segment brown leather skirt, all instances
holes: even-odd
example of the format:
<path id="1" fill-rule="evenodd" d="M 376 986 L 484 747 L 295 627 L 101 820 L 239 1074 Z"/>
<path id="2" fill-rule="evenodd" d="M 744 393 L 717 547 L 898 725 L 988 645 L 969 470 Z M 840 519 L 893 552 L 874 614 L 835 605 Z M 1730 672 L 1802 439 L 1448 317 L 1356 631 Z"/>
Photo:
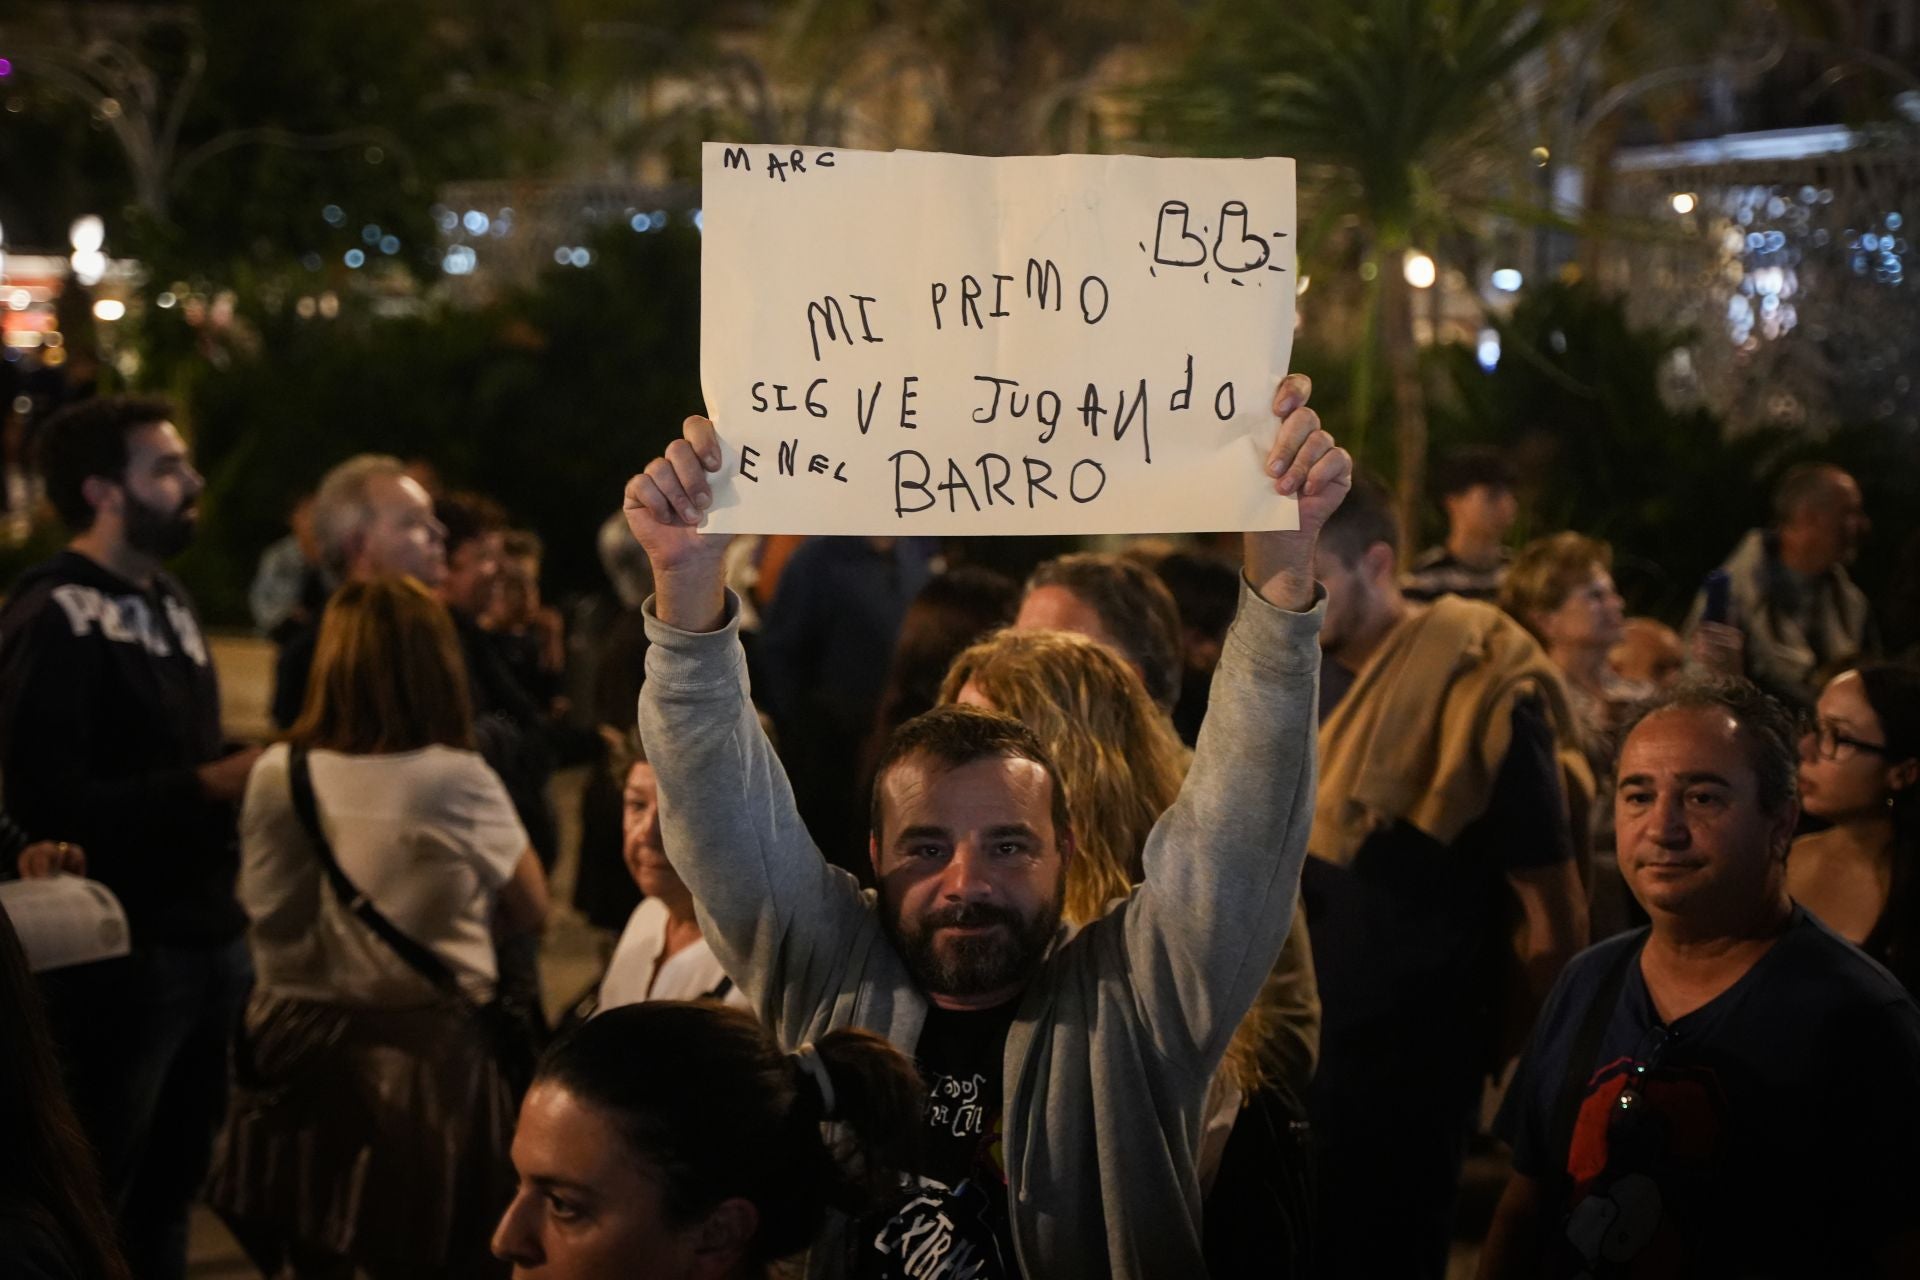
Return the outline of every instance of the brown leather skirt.
<path id="1" fill-rule="evenodd" d="M 288 1255 L 331 1255 L 347 1259 L 372 1276 L 485 1277 L 506 1274 L 487 1249 L 493 1227 L 512 1196 L 514 1180 L 508 1154 L 514 1122 L 508 1093 L 482 1029 L 467 1011 L 449 1006 L 389 1010 L 339 1005 L 255 992 L 236 1051 L 235 1087 L 229 1115 L 216 1147 L 206 1196 L 266 1275 L 274 1274 Z"/>

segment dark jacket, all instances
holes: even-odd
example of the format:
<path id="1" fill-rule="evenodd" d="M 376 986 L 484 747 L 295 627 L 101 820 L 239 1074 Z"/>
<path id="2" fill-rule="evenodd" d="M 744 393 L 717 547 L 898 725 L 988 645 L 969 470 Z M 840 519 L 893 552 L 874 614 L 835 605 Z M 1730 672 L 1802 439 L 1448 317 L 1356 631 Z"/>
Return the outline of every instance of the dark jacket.
<path id="1" fill-rule="evenodd" d="M 1839 564 L 1809 581 L 1798 582 L 1780 561 L 1777 536 L 1768 531 L 1751 530 L 1721 567 L 1729 574 L 1729 622 L 1745 635 L 1744 672 L 1761 688 L 1795 708 L 1810 709 L 1819 695 L 1824 676 L 1843 665 L 1878 656 L 1879 644 L 1868 599 Z M 1706 596 L 1704 587 L 1696 596 L 1684 630 L 1691 636 L 1703 616 Z M 1805 625 L 1799 609 L 1805 603 L 1811 626 Z"/>
<path id="2" fill-rule="evenodd" d="M 233 892 L 238 857 L 234 807 L 205 794 L 195 770 L 223 754 L 217 680 L 197 618 L 182 586 L 164 573 L 145 591 L 78 553 L 64 551 L 24 574 L 0 615 L 0 769 L 5 775 L 8 807 L 24 829 L 77 843 L 86 849 L 90 876 L 110 886 L 125 906 L 136 942 L 213 946 L 238 936 L 245 922 Z"/>

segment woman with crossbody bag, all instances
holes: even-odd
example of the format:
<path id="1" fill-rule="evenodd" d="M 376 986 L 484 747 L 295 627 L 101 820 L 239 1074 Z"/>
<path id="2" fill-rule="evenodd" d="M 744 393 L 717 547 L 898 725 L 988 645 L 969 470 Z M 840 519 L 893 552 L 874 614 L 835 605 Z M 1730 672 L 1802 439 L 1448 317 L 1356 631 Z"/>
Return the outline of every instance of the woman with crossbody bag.
<path id="1" fill-rule="evenodd" d="M 494 932 L 537 931 L 547 910 L 545 878 L 500 780 L 472 748 L 472 717 L 459 645 L 444 606 L 410 578 L 346 584 L 327 607 L 304 709 L 285 742 L 265 752 L 250 779 L 241 817 L 242 865 L 239 886 L 257 978 L 237 1053 L 234 1104 L 218 1145 L 208 1196 L 265 1275 L 311 1280 L 335 1277 L 482 1277 L 502 1274 L 476 1243 L 511 1193 L 512 1101 L 488 1015 L 495 983 Z"/>

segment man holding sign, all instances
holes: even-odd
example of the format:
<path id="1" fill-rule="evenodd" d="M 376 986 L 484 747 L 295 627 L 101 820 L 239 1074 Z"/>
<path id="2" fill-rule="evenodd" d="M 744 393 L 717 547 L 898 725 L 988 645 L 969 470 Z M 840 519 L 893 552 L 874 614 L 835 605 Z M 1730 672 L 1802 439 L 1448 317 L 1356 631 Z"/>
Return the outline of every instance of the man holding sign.
<path id="1" fill-rule="evenodd" d="M 1285 939 L 1312 817 L 1320 597 L 1310 568 L 1318 531 L 1348 491 L 1353 465 L 1306 406 L 1309 382 L 1296 374 L 1282 382 L 1272 402 L 1279 428 L 1265 454 L 1249 451 L 1245 464 L 1275 507 L 1297 507 L 1297 530 L 1247 534 L 1244 582 L 1191 773 L 1144 850 L 1145 882 L 1104 917 L 1074 933 L 1059 929 L 1061 893 L 1074 842 L 1051 763 L 1017 721 L 969 708 L 944 708 L 903 726 L 876 781 L 870 854 L 880 888 L 872 895 L 825 862 L 797 818 L 785 777 L 751 705 L 736 631 L 739 605 L 722 586 L 726 537 L 699 532 L 728 452 L 721 429 L 702 417 L 626 487 L 625 512 L 655 571 L 640 727 L 658 774 L 663 832 L 716 954 L 785 1043 L 798 1046 L 842 1025 L 871 1028 L 917 1056 L 930 1087 L 927 1178 L 900 1204 L 849 1236 L 846 1270 L 866 1276 L 1162 1277 L 1203 1275 L 1196 1162 L 1208 1084 Z M 815 1270 L 838 1271 L 840 1259 L 821 1249 Z"/>
<path id="2" fill-rule="evenodd" d="M 702 382 L 708 411 L 727 428 L 707 516 L 714 532 L 862 535 L 1173 533 L 1275 527 L 1293 514 L 1247 481 L 1258 474 L 1270 389 L 1288 367 L 1296 298 L 1294 164 L 1289 160 L 1160 159 L 1129 156 L 986 157 L 706 144 L 702 196 Z"/>

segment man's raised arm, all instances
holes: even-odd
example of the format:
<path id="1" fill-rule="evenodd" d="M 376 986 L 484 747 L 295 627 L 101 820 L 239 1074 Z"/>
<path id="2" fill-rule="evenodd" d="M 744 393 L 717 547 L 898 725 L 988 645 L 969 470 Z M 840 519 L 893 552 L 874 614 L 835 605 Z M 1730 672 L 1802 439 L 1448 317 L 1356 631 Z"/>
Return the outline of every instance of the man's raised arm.
<path id="1" fill-rule="evenodd" d="M 702 416 L 690 416 L 683 422 L 683 436 L 627 483 L 622 504 L 629 528 L 648 554 L 655 581 L 654 617 L 676 630 L 698 633 L 717 631 L 725 624 L 724 559 L 730 536 L 701 534 L 698 527 L 712 498 L 708 475 L 721 467 L 721 450 L 714 424 Z"/>
<path id="2" fill-rule="evenodd" d="M 663 844 L 668 858 L 692 892 L 706 938 L 724 967 L 782 1036 L 803 1035 L 838 970 L 859 953 L 876 927 L 852 877 L 830 867 L 821 857 L 797 814 L 788 781 L 751 703 L 735 608 L 724 588 L 724 558 L 730 537 L 700 533 L 698 526 L 712 498 L 707 476 L 720 468 L 721 450 L 712 422 L 690 416 L 679 439 L 627 485 L 623 505 L 630 529 L 650 556 L 656 588 L 646 623 L 650 642 L 639 712 L 641 734 L 658 780 Z"/>
<path id="3" fill-rule="evenodd" d="M 1281 610 L 1304 613 L 1315 604 L 1313 560 L 1320 529 L 1341 504 L 1352 484 L 1353 460 L 1323 428 L 1315 411 L 1307 406 L 1312 382 L 1303 374 L 1291 373 L 1282 381 L 1275 394 L 1273 411 L 1280 424 L 1265 464 L 1277 493 L 1298 499 L 1298 530 L 1252 532 L 1245 534 L 1244 569 L 1248 582 L 1265 602 Z"/>
<path id="4" fill-rule="evenodd" d="M 1306 406 L 1311 384 L 1301 375 L 1288 375 L 1275 394 L 1274 411 L 1281 422 L 1266 464 L 1276 492 L 1299 498 L 1299 530 L 1246 534 L 1241 605 L 1222 652 L 1192 766 L 1178 799 L 1157 824 L 1144 853 L 1144 884 L 1122 913 L 1128 959 L 1142 1012 L 1168 1056 L 1210 1072 L 1266 979 L 1286 938 L 1313 816 L 1321 607 L 1312 574 L 1319 530 L 1351 488 L 1352 462 Z"/>

